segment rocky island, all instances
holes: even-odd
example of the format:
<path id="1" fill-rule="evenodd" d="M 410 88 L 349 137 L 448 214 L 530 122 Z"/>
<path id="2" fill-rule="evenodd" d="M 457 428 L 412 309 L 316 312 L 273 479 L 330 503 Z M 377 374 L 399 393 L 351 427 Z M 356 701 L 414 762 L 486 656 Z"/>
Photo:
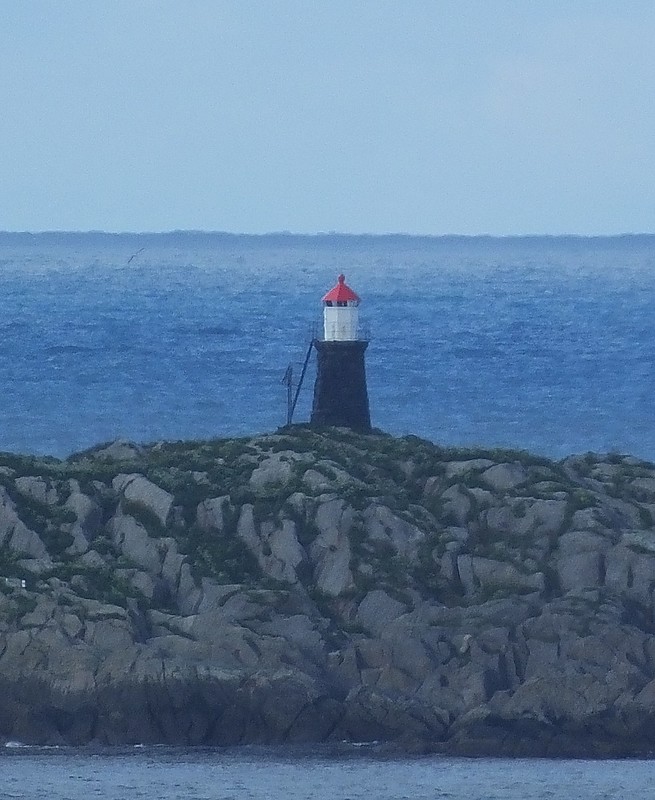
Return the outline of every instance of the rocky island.
<path id="1" fill-rule="evenodd" d="M 416 438 L 294 427 L 254 438 L 136 445 L 117 441 L 61 460 L 0 454 L 0 739 L 45 744 L 161 743 L 195 745 L 384 740 L 408 749 L 469 754 L 625 755 L 650 753 L 655 734 L 655 466 L 631 456 L 586 454 L 555 462 L 522 452 L 447 449 Z"/>

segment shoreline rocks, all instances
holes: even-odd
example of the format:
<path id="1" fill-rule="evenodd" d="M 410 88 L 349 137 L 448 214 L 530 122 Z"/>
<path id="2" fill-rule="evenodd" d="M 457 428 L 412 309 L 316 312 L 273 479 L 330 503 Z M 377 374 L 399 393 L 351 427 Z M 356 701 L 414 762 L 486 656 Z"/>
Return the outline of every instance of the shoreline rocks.
<path id="1" fill-rule="evenodd" d="M 470 755 L 617 756 L 650 754 L 655 742 L 655 466 L 628 456 L 586 454 L 555 462 L 518 452 L 445 449 L 419 439 L 295 427 L 249 439 L 106 446 L 62 461 L 0 454 L 0 740 L 42 744 L 121 744 L 154 743 L 197 745 L 383 741 L 409 752 L 444 752 Z"/>

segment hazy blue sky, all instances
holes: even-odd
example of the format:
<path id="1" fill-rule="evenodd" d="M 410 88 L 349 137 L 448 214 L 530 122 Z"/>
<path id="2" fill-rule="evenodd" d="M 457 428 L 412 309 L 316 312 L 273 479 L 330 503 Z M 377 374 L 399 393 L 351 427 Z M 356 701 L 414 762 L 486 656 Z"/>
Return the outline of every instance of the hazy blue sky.
<path id="1" fill-rule="evenodd" d="M 655 1 L 642 0 L 213 0 L 4 0 L 0 13 L 0 230 L 76 229 L 135 230 L 203 229 L 236 231 L 470 233 L 582 233 L 655 232 Z"/>

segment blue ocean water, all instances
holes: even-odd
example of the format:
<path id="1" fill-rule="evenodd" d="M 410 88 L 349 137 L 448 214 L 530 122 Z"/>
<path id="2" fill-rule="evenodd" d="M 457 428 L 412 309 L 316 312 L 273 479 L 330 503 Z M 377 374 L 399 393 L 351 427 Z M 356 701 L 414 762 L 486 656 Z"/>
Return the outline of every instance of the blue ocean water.
<path id="1" fill-rule="evenodd" d="M 320 299 L 342 270 L 363 301 L 362 310 L 372 334 L 367 366 L 373 424 L 394 434 L 413 433 L 444 444 L 517 447 L 559 458 L 572 452 L 618 450 L 655 460 L 655 235 L 608 238 L 540 237 L 498 239 L 486 237 L 234 236 L 223 234 L 179 233 L 162 235 L 48 234 L 0 234 L 0 450 L 63 455 L 119 436 L 141 441 L 244 435 L 274 430 L 285 421 L 285 390 L 280 378 L 291 361 L 299 374 L 313 324 L 320 319 Z M 313 375 L 309 373 L 294 420 L 308 419 Z"/>
<path id="2" fill-rule="evenodd" d="M 183 751 L 166 748 L 145 748 L 131 752 L 111 751 L 96 754 L 82 751 L 6 750 L 0 753 L 0 800 L 29 798 L 33 800 L 135 800 L 156 798 L 160 800 L 372 800 L 608 800 L 632 797 L 653 798 L 651 761 L 558 761 L 521 759 L 385 758 L 362 754 L 323 755 L 320 751 L 241 750 L 231 751 Z"/>

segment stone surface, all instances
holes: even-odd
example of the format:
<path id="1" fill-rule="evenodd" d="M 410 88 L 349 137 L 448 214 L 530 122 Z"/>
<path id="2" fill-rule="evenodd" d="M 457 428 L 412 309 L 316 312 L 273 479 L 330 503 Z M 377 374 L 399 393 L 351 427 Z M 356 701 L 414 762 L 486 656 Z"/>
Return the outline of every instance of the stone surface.
<path id="1" fill-rule="evenodd" d="M 49 505 L 53 505 L 57 503 L 58 497 L 56 489 L 41 477 L 29 476 L 23 476 L 15 478 L 15 486 L 20 493 L 38 502 Z"/>
<path id="2" fill-rule="evenodd" d="M 471 571 L 474 577 L 474 583 L 483 590 L 490 592 L 499 591 L 505 594 L 519 594 L 527 592 L 543 591 L 545 587 L 544 575 L 540 572 L 530 573 L 520 570 L 514 565 L 491 559 L 480 557 L 471 557 Z"/>
<path id="3" fill-rule="evenodd" d="M 369 539 L 387 543 L 391 546 L 397 555 L 411 561 L 415 560 L 420 543 L 424 540 L 425 534 L 420 529 L 395 515 L 387 507 L 372 503 L 365 511 L 363 517 L 366 534 Z"/>
<path id="4" fill-rule="evenodd" d="M 379 635 L 386 629 L 390 622 L 402 615 L 407 610 L 404 604 L 392 598 L 385 592 L 381 590 L 375 590 L 367 594 L 359 605 L 357 613 L 357 619 L 368 632 Z"/>
<path id="5" fill-rule="evenodd" d="M 501 492 L 516 488 L 527 481 L 527 471 L 520 463 L 509 463 L 497 464 L 490 467 L 482 473 L 482 480 L 494 490 Z"/>
<path id="6" fill-rule="evenodd" d="M 111 519 L 108 525 L 108 529 L 116 545 L 120 547 L 121 551 L 129 561 L 157 575 L 161 572 L 162 552 L 157 540 L 150 537 L 144 527 L 129 515 L 119 514 Z"/>
<path id="7" fill-rule="evenodd" d="M 308 557 L 296 538 L 295 523 L 291 520 L 285 520 L 278 524 L 268 520 L 257 524 L 254 519 L 253 506 L 248 504 L 243 506 L 237 528 L 237 534 L 256 557 L 263 573 L 274 580 L 292 583 L 297 583 L 296 568 Z"/>
<path id="8" fill-rule="evenodd" d="M 319 591 L 332 596 L 338 596 L 354 586 L 354 578 L 350 568 L 351 552 L 349 533 L 354 517 L 353 511 L 342 500 L 336 499 L 321 503 L 316 511 L 315 523 L 319 532 L 309 548 L 310 560 L 314 566 L 314 582 Z"/>
<path id="9" fill-rule="evenodd" d="M 112 483 L 114 489 L 122 494 L 125 499 L 144 508 L 150 512 L 158 519 L 162 526 L 166 525 L 170 514 L 173 498 L 171 494 L 150 481 L 141 474 L 118 474 Z"/>
<path id="10" fill-rule="evenodd" d="M 252 472 L 249 483 L 255 489 L 261 489 L 268 485 L 282 485 L 288 481 L 292 473 L 292 463 L 287 460 L 282 460 L 282 454 L 276 454 L 275 456 L 265 459 Z"/>
<path id="11" fill-rule="evenodd" d="M 43 562 L 51 562 L 45 546 L 43 542 L 37 534 L 29 529 L 19 520 L 13 527 L 11 536 L 8 542 L 9 549 L 13 551 L 16 555 L 36 559 Z"/>
<path id="12" fill-rule="evenodd" d="M 499 464 L 472 451 L 443 450 L 417 439 L 296 430 L 252 439 L 126 448 L 122 456 L 83 455 L 71 463 L 0 458 L 0 739 L 58 745 L 156 743 L 208 745 L 386 739 L 412 752 L 512 755 L 644 755 L 655 732 L 655 527 L 655 468 L 638 460 L 583 456 L 555 464 L 507 453 Z"/>
<path id="13" fill-rule="evenodd" d="M 448 488 L 441 496 L 444 514 L 447 518 L 452 520 L 456 525 L 463 526 L 468 522 L 472 511 L 472 504 L 471 499 L 467 491 L 463 486 L 456 485 Z"/>
<path id="14" fill-rule="evenodd" d="M 222 496 L 205 500 L 198 505 L 196 515 L 198 526 L 205 531 L 222 531 L 224 524 L 224 511 L 229 505 L 229 496 Z"/>
<path id="15" fill-rule="evenodd" d="M 125 439 L 118 439 L 99 449 L 94 450 L 91 457 L 103 461 L 131 461 L 138 460 L 142 453 L 142 448 L 133 442 Z"/>
<path id="16" fill-rule="evenodd" d="M 461 476 L 474 471 L 477 472 L 493 466 L 493 461 L 483 458 L 471 459 L 463 461 L 451 461 L 446 466 L 445 474 L 447 479 Z"/>

